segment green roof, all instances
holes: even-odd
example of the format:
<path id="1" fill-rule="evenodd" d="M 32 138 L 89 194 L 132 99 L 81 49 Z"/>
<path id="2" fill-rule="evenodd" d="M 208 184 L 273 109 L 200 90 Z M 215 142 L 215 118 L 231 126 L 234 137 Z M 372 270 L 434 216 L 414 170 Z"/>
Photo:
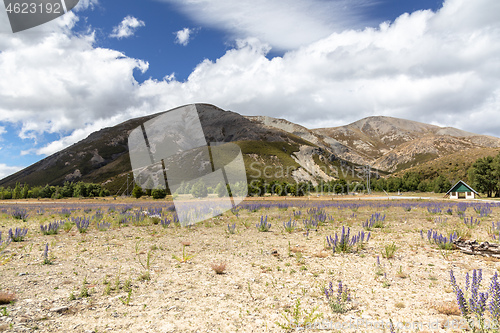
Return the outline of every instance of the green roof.
<path id="1" fill-rule="evenodd" d="M 460 180 L 446 193 L 448 194 L 451 192 L 462 192 L 460 193 L 467 192 L 473 192 L 477 194 L 478 194 L 477 192 L 464 182 Z"/>

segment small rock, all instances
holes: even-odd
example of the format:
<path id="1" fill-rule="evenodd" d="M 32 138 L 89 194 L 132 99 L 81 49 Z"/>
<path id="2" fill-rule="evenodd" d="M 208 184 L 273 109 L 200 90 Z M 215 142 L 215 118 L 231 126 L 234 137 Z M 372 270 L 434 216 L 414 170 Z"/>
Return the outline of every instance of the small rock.
<path id="1" fill-rule="evenodd" d="M 26 272 L 22 273 L 19 273 L 18 276 L 23 276 L 28 275 L 28 273 L 24 273 Z"/>
<path id="2" fill-rule="evenodd" d="M 54 312 L 61 313 L 68 310 L 68 307 L 66 306 L 62 306 L 60 307 L 55 307 L 50 309 L 51 312 Z"/>

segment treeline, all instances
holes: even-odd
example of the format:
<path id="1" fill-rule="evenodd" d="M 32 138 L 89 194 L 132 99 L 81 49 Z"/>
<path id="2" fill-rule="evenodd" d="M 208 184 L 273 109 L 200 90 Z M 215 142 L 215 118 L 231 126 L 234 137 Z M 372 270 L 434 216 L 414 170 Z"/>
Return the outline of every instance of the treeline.
<path id="1" fill-rule="evenodd" d="M 267 195 L 292 196 L 303 196 L 311 194 L 336 194 L 365 193 L 369 190 L 365 181 L 347 181 L 343 179 L 321 182 L 317 185 L 307 182 L 290 183 L 275 180 L 269 181 L 261 178 L 252 180 L 247 183 L 242 182 L 232 185 L 233 194 L 228 185 L 220 184 L 213 187 L 207 186 L 202 182 L 193 183 L 183 183 L 173 195 L 190 194 L 197 198 L 202 198 L 214 193 L 220 197 L 228 195 L 233 196 L 263 196 Z M 39 186 L 31 187 L 26 184 L 22 185 L 18 183 L 14 188 L 8 187 L 0 187 L 0 199 L 52 198 L 57 199 L 75 197 L 103 197 L 111 195 L 109 190 L 98 184 L 80 182 L 76 183 L 67 182 L 62 186 Z M 452 185 L 448 179 L 441 175 L 432 180 L 422 179 L 418 173 L 412 172 L 406 172 L 402 177 L 372 178 L 369 187 L 371 191 L 380 192 L 425 192 L 444 193 L 448 191 Z M 496 196 L 500 195 L 500 155 L 494 158 L 489 157 L 476 161 L 469 171 L 469 177 L 472 181 L 471 185 L 481 192 Z M 168 189 L 143 189 L 136 184 L 131 193 L 133 197 L 139 198 L 145 195 L 157 199 L 162 199 L 171 194 Z"/>
<path id="2" fill-rule="evenodd" d="M 370 186 L 371 190 L 380 192 L 384 191 L 389 192 L 423 192 L 446 193 L 451 188 L 452 184 L 445 176 L 441 175 L 431 180 L 421 178 L 419 174 L 415 172 L 407 172 L 401 177 L 394 177 L 374 179 L 370 181 Z"/>
<path id="3" fill-rule="evenodd" d="M 276 195 L 284 196 L 288 195 L 297 196 L 302 196 L 310 194 L 347 194 L 355 192 L 361 193 L 368 192 L 367 181 L 356 181 L 348 182 L 344 179 L 334 180 L 326 182 L 321 182 L 315 186 L 310 182 L 306 182 L 292 183 L 275 181 L 267 182 L 263 179 L 251 180 L 248 186 L 248 194 L 253 196 Z M 374 179 L 370 179 L 370 190 L 377 192 L 417 192 L 415 191 L 424 192 L 445 193 L 450 189 L 451 185 L 450 181 L 441 175 L 432 180 L 421 179 L 419 173 L 407 172 L 401 177 L 394 177 Z"/>
<path id="4" fill-rule="evenodd" d="M 65 182 L 63 186 L 37 186 L 31 187 L 26 184 L 22 185 L 18 182 L 14 188 L 9 187 L 5 188 L 0 186 L 0 199 L 16 199 L 39 198 L 49 198 L 56 199 L 76 197 L 82 197 L 86 198 L 91 197 L 102 197 L 109 196 L 110 192 L 99 184 L 87 183 L 81 182 L 75 183 L 69 182 Z"/>
<path id="5" fill-rule="evenodd" d="M 220 197 L 227 196 L 228 194 L 232 196 L 244 196 L 246 193 L 246 188 L 247 184 L 243 182 L 238 182 L 234 184 L 233 189 L 234 193 L 231 193 L 231 187 L 221 183 L 214 187 L 208 186 L 203 181 L 199 181 L 191 185 L 189 182 L 182 182 L 180 186 L 173 195 L 176 196 L 180 194 L 190 194 L 196 198 L 201 198 L 208 197 L 209 194 L 216 194 Z M 154 199 L 162 199 L 166 197 L 166 195 L 170 194 L 168 189 L 157 188 L 155 189 L 143 189 L 136 184 L 132 191 L 132 197 L 139 198 L 145 195 L 151 196 Z"/>

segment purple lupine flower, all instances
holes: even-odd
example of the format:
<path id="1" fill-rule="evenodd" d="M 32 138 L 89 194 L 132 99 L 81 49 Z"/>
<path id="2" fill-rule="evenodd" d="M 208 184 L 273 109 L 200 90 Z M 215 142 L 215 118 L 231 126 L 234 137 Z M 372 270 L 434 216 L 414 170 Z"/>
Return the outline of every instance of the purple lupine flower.
<path id="1" fill-rule="evenodd" d="M 476 311 L 474 311 L 482 317 L 486 309 L 486 302 L 488 298 L 488 293 L 486 292 L 481 292 L 480 294 L 479 292 L 479 297 L 478 302 L 476 306 Z"/>
<path id="2" fill-rule="evenodd" d="M 19 242 L 23 240 L 26 235 L 28 231 L 28 228 L 19 228 L 17 226 L 13 232 L 12 229 L 9 229 L 9 237 L 12 241 L 17 242 Z"/>
<path id="3" fill-rule="evenodd" d="M 465 277 L 466 285 L 466 292 L 469 288 L 470 283 L 469 278 L 469 273 L 467 272 Z"/>
<path id="4" fill-rule="evenodd" d="M 342 300 L 342 281 L 339 281 L 338 288 L 337 298 L 340 303 Z"/>
<path id="5" fill-rule="evenodd" d="M 456 280 L 453 273 L 453 270 L 450 270 L 450 280 L 452 285 L 456 292 L 457 287 L 458 287 L 456 283 Z"/>
<path id="6" fill-rule="evenodd" d="M 463 317 L 468 316 L 469 312 L 465 298 L 461 289 L 458 289 L 456 293 L 457 293 L 457 302 L 459 307 Z"/>
<path id="7" fill-rule="evenodd" d="M 496 271 L 493 277 L 492 277 L 490 286 L 489 293 L 491 296 L 489 304 L 489 312 L 496 322 L 494 323 L 497 325 L 499 324 L 500 316 L 500 285 L 498 281 L 498 274 Z"/>
<path id="8" fill-rule="evenodd" d="M 378 255 L 377 258 L 377 265 L 380 266 L 380 260 Z"/>
<path id="9" fill-rule="evenodd" d="M 43 253 L 44 260 L 47 261 L 48 259 L 48 243 L 46 243 Z"/>

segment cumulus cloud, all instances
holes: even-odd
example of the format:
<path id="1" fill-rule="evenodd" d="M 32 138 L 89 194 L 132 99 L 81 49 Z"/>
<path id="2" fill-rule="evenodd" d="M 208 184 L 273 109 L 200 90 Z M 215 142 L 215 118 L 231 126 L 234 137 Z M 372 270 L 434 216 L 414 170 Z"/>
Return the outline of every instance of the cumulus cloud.
<path id="1" fill-rule="evenodd" d="M 87 34 L 73 33 L 71 29 L 78 20 L 76 15 L 71 12 L 60 18 L 32 30 L 15 34 L 4 34 L 0 41 L 0 121 L 20 125 L 19 138 L 35 140 L 45 133 L 58 133 L 62 135 L 64 145 L 51 144 L 45 150 L 35 149 L 38 153 L 47 154 L 55 152 L 56 147 L 61 148 L 83 138 L 99 126 L 103 127 L 106 121 L 122 121 L 137 115 L 136 108 L 143 107 L 144 102 L 136 95 L 138 84 L 133 75 L 134 70 L 146 71 L 149 65 L 145 61 L 129 58 L 120 52 L 95 46 L 95 35 L 91 30 Z M 148 111 L 144 106 L 141 116 Z"/>
<path id="2" fill-rule="evenodd" d="M 500 134 L 500 121 L 491 116 L 500 109 L 500 22 L 490 13 L 500 9 L 500 4 L 492 0 L 467 1 L 463 0 L 447 0 L 438 12 L 422 11 L 401 15 L 396 21 L 382 23 L 379 27 L 338 32 L 320 40 L 272 59 L 265 57 L 271 46 L 255 38 L 240 40 L 236 47 L 214 62 L 207 60 L 198 65 L 186 82 L 147 81 L 140 86 L 141 95 L 160 100 L 162 105 L 173 106 L 194 101 L 206 101 L 246 114 L 263 114 L 285 118 L 312 127 L 341 125 L 370 115 L 385 115 L 412 119 L 430 123 L 450 125 L 482 133 Z"/>
<path id="3" fill-rule="evenodd" d="M 123 20 L 119 25 L 113 28 L 113 31 L 110 35 L 110 37 L 119 39 L 126 38 L 133 36 L 138 28 L 141 27 L 146 26 L 144 22 L 136 18 L 131 16 L 126 16 Z"/>
<path id="4" fill-rule="evenodd" d="M 497 116 L 500 105 L 500 24 L 493 13 L 500 13 L 500 2 L 493 0 L 446 0 L 439 12 L 421 11 L 403 15 L 393 22 L 385 22 L 374 28 L 340 31 L 271 59 L 267 56 L 274 45 L 261 38 L 251 37 L 238 39 L 236 45 L 215 61 L 205 60 L 197 65 L 186 81 L 177 81 L 172 75 L 160 80 L 149 79 L 140 84 L 133 77 L 133 70 L 147 71 L 148 62 L 130 58 L 119 52 L 96 47 L 93 32 L 80 36 L 71 33 L 71 26 L 78 17 L 70 16 L 51 33 L 35 37 L 22 34 L 0 40 L 0 121 L 22 124 L 20 137 L 33 138 L 44 133 L 61 133 L 61 139 L 43 147 L 36 147 L 33 151 L 39 154 L 50 154 L 70 145 L 99 128 L 113 125 L 130 118 L 153 113 L 189 103 L 206 102 L 247 115 L 266 115 L 285 118 L 309 127 L 328 127 L 342 125 L 370 115 L 384 115 L 461 128 L 473 132 L 500 135 L 500 120 Z"/>
<path id="5" fill-rule="evenodd" d="M 286 50 L 302 46 L 326 37 L 334 31 L 342 30 L 347 27 L 361 27 L 359 18 L 373 0 L 235 0 L 231 1 L 223 0 L 197 0 L 193 1 L 177 0 L 162 0 L 174 4 L 181 10 L 201 25 L 222 29 L 234 39 L 253 37 L 257 38 L 264 42 L 268 43 L 277 49 Z M 365 18 L 364 23 L 370 23 Z"/>
<path id="6" fill-rule="evenodd" d="M 180 30 L 175 33 L 176 35 L 175 43 L 185 46 L 187 46 L 190 40 L 191 32 L 192 34 L 193 30 L 188 28 L 183 28 L 185 29 Z"/>
<path id="7" fill-rule="evenodd" d="M 3 163 L 0 163 L 0 179 L 2 179 L 22 169 L 24 167 L 13 166 L 9 166 Z"/>

